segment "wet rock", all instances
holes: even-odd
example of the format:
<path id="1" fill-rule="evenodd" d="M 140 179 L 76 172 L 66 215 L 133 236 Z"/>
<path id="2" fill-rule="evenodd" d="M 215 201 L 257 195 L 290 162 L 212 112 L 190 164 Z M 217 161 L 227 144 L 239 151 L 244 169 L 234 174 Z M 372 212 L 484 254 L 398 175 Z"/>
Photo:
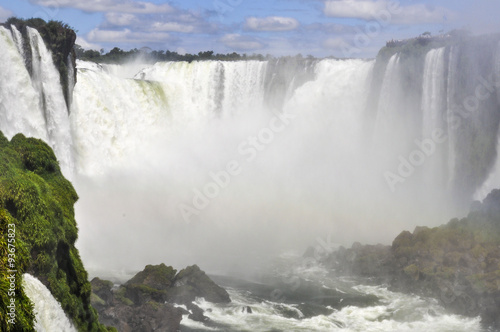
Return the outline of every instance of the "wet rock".
<path id="1" fill-rule="evenodd" d="M 226 290 L 214 283 L 197 265 L 194 265 L 182 270 L 175 276 L 173 287 L 170 288 L 168 292 L 168 301 L 172 303 L 187 304 L 193 302 L 198 297 L 203 297 L 206 301 L 214 303 L 229 303 L 230 301 L 229 295 Z"/>

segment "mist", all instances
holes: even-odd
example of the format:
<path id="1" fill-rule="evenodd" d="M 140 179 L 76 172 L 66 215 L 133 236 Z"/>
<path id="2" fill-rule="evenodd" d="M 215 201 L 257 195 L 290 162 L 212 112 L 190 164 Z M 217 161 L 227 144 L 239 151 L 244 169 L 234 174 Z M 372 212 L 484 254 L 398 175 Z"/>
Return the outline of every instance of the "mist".
<path id="1" fill-rule="evenodd" d="M 296 89 L 294 79 L 302 73 L 298 71 L 283 82 L 274 76 L 270 83 L 263 62 L 231 63 L 205 62 L 160 64 L 147 68 L 139 74 L 147 81 L 123 80 L 101 71 L 80 72 L 71 118 L 76 139 L 78 174 L 75 185 L 80 197 L 75 210 L 81 233 L 77 244 L 90 274 L 109 273 L 119 274 L 139 270 L 146 264 L 166 263 L 178 268 L 197 263 L 208 272 L 222 274 L 250 274 L 283 252 L 292 251 L 301 253 L 309 246 L 328 241 L 331 246 L 350 246 L 354 241 L 389 244 L 400 231 L 420 225 L 434 226 L 444 223 L 456 213 L 439 184 L 422 180 L 436 169 L 432 160 L 440 158 L 435 149 L 401 182 L 390 183 L 385 173 L 398 174 L 402 158 L 408 160 L 412 152 L 427 148 L 415 144 L 412 134 L 399 129 L 400 140 L 388 139 L 384 130 L 375 128 L 375 138 L 367 134 L 368 128 L 376 125 L 367 115 L 378 107 L 369 100 L 373 77 L 374 61 L 352 60 L 322 60 L 313 65 L 314 75 Z M 282 102 L 266 99 L 266 89 L 285 90 Z M 403 96 L 394 93 L 384 96 L 394 103 L 402 102 Z M 405 125 L 396 118 L 390 124 L 396 128 Z M 158 100 L 158 88 L 165 94 Z M 424 142 L 428 137 L 414 136 Z M 395 82 L 384 82 L 394 88 Z"/>

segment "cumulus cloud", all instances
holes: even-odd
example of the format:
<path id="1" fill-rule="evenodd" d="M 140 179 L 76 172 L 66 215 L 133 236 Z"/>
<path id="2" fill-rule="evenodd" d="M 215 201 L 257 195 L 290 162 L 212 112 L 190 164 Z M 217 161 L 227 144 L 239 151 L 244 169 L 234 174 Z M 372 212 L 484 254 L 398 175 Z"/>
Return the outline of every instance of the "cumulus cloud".
<path id="1" fill-rule="evenodd" d="M 115 30 L 107 30 L 96 28 L 89 32 L 87 36 L 87 39 L 92 42 L 111 43 L 163 43 L 175 40 L 170 34 L 162 32 L 134 32 L 129 29 Z"/>
<path id="2" fill-rule="evenodd" d="M 107 13 L 105 16 L 106 20 L 111 24 L 117 26 L 127 26 L 140 23 L 139 19 L 136 15 L 128 13 Z"/>
<path id="3" fill-rule="evenodd" d="M 252 17 L 247 18 L 245 24 L 245 28 L 249 30 L 262 31 L 288 31 L 296 29 L 299 27 L 299 23 L 295 18 L 285 17 L 271 16 L 262 18 Z"/>
<path id="4" fill-rule="evenodd" d="M 78 9 L 87 12 L 107 12 L 130 13 L 170 13 L 176 10 L 168 4 L 156 4 L 149 2 L 126 0 L 89 0 L 85 1 L 63 0 L 30 0 L 31 3 L 42 6 L 59 8 L 60 7 Z"/>
<path id="5" fill-rule="evenodd" d="M 0 8 L 0 22 L 5 22 L 8 18 L 12 16 L 14 14 L 9 10 L 5 9 L 1 7 Z"/>
<path id="6" fill-rule="evenodd" d="M 212 33 L 218 29 L 215 23 L 208 22 L 206 17 L 198 13 L 185 10 L 178 10 L 174 13 L 156 14 L 128 13 L 106 13 L 105 20 L 100 26 L 101 29 L 112 30 L 117 30 L 127 28 L 133 31 L 140 32 L 165 32 L 188 33 Z"/>
<path id="7" fill-rule="evenodd" d="M 414 4 L 405 6 L 401 6 L 398 1 L 386 0 L 327 0 L 325 3 L 324 12 L 326 16 L 346 18 L 356 18 L 365 20 L 382 19 L 390 23 L 401 24 L 409 24 L 432 23 L 440 22 L 454 16 L 453 12 L 445 8 L 437 6 L 422 4 Z"/>
<path id="8" fill-rule="evenodd" d="M 349 46 L 343 38 L 338 37 L 336 38 L 330 38 L 326 39 L 323 43 L 323 46 L 328 49 L 332 49 L 336 50 L 345 48 Z"/>
<path id="9" fill-rule="evenodd" d="M 243 36 L 239 34 L 227 34 L 220 39 L 220 40 L 224 45 L 230 48 L 235 50 L 242 51 L 256 50 L 264 48 L 266 46 L 261 42 L 256 39 L 250 36 Z"/>
<path id="10" fill-rule="evenodd" d="M 157 31 L 173 32 L 192 33 L 196 31 L 196 30 L 195 26 L 191 25 L 184 24 L 179 22 L 160 22 L 156 21 L 158 22 L 153 22 L 150 27 L 152 30 Z"/>

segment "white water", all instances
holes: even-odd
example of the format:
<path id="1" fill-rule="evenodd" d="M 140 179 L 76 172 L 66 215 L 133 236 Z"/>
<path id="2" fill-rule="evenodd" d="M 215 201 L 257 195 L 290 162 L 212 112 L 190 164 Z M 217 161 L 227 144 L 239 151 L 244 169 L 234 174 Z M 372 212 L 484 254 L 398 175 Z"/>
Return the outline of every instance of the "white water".
<path id="1" fill-rule="evenodd" d="M 32 55 L 33 86 L 40 96 L 39 99 L 43 109 L 46 122 L 46 128 L 48 136 L 48 141 L 57 156 L 62 169 L 65 175 L 69 177 L 73 174 L 73 163 L 72 140 L 69 123 L 68 112 L 61 87 L 59 72 L 58 72 L 53 63 L 52 56 L 45 45 L 42 38 L 37 30 L 27 27 L 33 57 Z"/>
<path id="2" fill-rule="evenodd" d="M 161 82 L 157 83 L 119 79 L 85 63 L 79 63 L 79 80 L 75 90 L 75 99 L 71 115 L 77 152 L 78 168 L 96 181 L 76 181 L 81 198 L 77 206 L 77 218 L 82 221 L 79 245 L 85 260 L 108 269 L 141 268 L 144 260 L 169 263 L 181 267 L 187 264 L 203 261 L 212 271 L 234 269 L 242 257 L 257 262 L 281 250 L 314 241 L 318 234 L 331 234 L 337 242 L 345 243 L 354 238 L 372 242 L 374 235 L 388 241 L 406 227 L 403 223 L 408 221 L 407 213 L 390 208 L 394 197 L 384 183 L 380 184 L 380 173 L 366 169 L 367 164 L 375 165 L 364 152 L 360 124 L 365 108 L 373 62 L 357 60 L 342 61 L 324 60 L 316 64 L 316 77 L 295 91 L 284 107 L 284 111 L 295 116 L 288 126 L 283 126 L 269 138 L 266 129 L 275 115 L 261 107 L 246 108 L 244 103 L 232 116 L 208 114 L 201 105 L 212 105 L 217 97 L 209 92 L 221 84 L 216 79 L 220 71 L 218 62 L 166 64 L 157 65 L 144 72 Z M 219 192 L 191 223 L 186 223 L 179 209 L 180 204 L 191 204 L 196 192 L 212 181 L 209 173 L 223 171 L 230 160 L 236 160 L 241 167 L 241 174 L 232 178 L 229 186 Z M 249 65 L 242 63 L 223 63 L 224 66 L 240 66 L 237 71 L 251 73 L 254 78 L 241 85 L 235 84 L 234 94 L 245 93 L 262 101 L 263 90 L 242 88 L 256 85 L 265 65 L 255 61 Z M 261 134 L 267 143 L 253 150 L 247 138 Z M 102 256 L 111 247 L 124 253 L 123 258 Z M 199 92 L 186 100 L 184 93 L 199 86 Z M 123 236 L 111 243 L 106 240 L 118 230 Z M 167 95 L 163 101 L 155 89 L 161 86 Z M 157 244 L 157 251 L 143 244 L 144 239 Z M 381 187 L 386 194 L 373 196 L 373 192 Z M 366 209 L 359 209 L 358 201 L 363 201 Z M 188 122 L 185 117 L 197 119 Z"/>
<path id="3" fill-rule="evenodd" d="M 291 311 L 297 311 L 297 315 L 303 315 L 295 305 L 285 305 L 281 303 L 268 301 L 260 302 L 242 292 L 235 290 L 229 290 L 232 303 L 226 306 L 217 305 L 198 299 L 195 303 L 205 311 L 205 315 L 215 322 L 225 325 L 236 331 L 265 331 L 271 328 L 280 331 L 369 332 L 420 332 L 424 331 L 445 332 L 483 332 L 479 318 L 468 318 L 456 315 L 447 314 L 441 307 L 431 300 L 389 291 L 385 288 L 372 286 L 358 286 L 357 290 L 363 293 L 376 295 L 382 300 L 380 305 L 363 308 L 354 306 L 348 306 L 329 315 L 320 315 L 313 317 L 300 319 L 283 317 L 279 313 L 284 305 Z M 184 317 L 181 326 L 195 327 L 207 330 L 222 331 L 216 328 L 205 327 Z M 253 310 L 249 315 L 245 310 L 248 306 Z"/>
<path id="4" fill-rule="evenodd" d="M 75 332 L 77 331 L 65 314 L 61 306 L 46 287 L 36 278 L 28 274 L 23 274 L 23 278 L 22 283 L 25 293 L 34 304 L 35 322 L 35 332 Z"/>
<path id="5" fill-rule="evenodd" d="M 447 100 L 447 111 L 446 123 L 448 124 L 447 133 L 449 138 L 448 141 L 448 185 L 450 188 L 455 178 L 456 154 L 456 142 L 458 134 L 453 127 L 453 120 L 456 115 L 454 113 L 458 107 L 455 103 L 454 98 L 455 86 L 457 78 L 457 72 L 452 69 L 457 67 L 458 55 L 457 47 L 451 47 L 449 54 L 448 76 L 447 85 L 448 83 Z"/>
<path id="6" fill-rule="evenodd" d="M 0 27 L 0 61 L 1 64 L 5 64 L 0 72 L 0 128 L 6 137 L 10 139 L 16 134 L 20 133 L 46 140 L 48 139 L 46 128 L 46 123 L 39 102 L 39 95 L 32 85 L 32 81 L 26 68 L 25 69 L 24 61 L 12 39 L 11 33 L 3 27 Z"/>
<path id="7" fill-rule="evenodd" d="M 445 57 L 444 59 L 445 47 L 431 50 L 426 54 L 423 81 L 423 88 L 422 103 L 421 107 L 423 115 L 423 137 L 430 137 L 434 129 L 442 127 L 442 118 L 445 102 L 443 98 L 446 96 L 445 91 L 445 83 L 446 83 L 444 75 L 445 71 Z"/>
<path id="8" fill-rule="evenodd" d="M 445 51 L 445 47 L 431 50 L 426 54 L 423 78 L 423 88 L 421 108 L 423 117 L 422 136 L 423 140 L 433 139 L 433 133 L 437 130 L 445 134 L 447 131 L 446 123 L 442 120 L 445 114 L 446 102 Z M 448 142 L 435 142 L 435 148 L 430 154 L 429 159 L 424 166 L 424 184 L 429 188 L 436 184 L 443 189 L 444 194 L 449 195 L 447 191 L 448 179 Z"/>
<path id="9" fill-rule="evenodd" d="M 24 41 L 22 35 L 17 29 L 15 26 L 16 25 L 11 25 L 12 36 L 15 43 L 17 47 L 19 53 L 24 59 L 24 47 L 23 45 Z"/>
<path id="10" fill-rule="evenodd" d="M 403 110 L 398 102 L 403 92 L 401 89 L 400 60 L 399 54 L 394 54 L 390 59 L 387 66 L 381 89 L 379 103 L 377 109 L 377 114 L 375 122 L 374 138 L 375 140 L 374 144 L 377 145 L 385 146 L 398 137 L 398 129 L 399 125 Z M 378 149 L 383 151 L 385 149 Z"/>
<path id="11" fill-rule="evenodd" d="M 421 332 L 425 331 L 440 332 L 483 332 L 480 318 L 472 318 L 449 314 L 434 300 L 390 291 L 382 286 L 355 285 L 361 281 L 332 277 L 327 269 L 320 265 L 300 262 L 300 257 L 288 257 L 290 266 L 281 266 L 276 269 L 284 282 L 292 288 L 294 284 L 300 284 L 306 280 L 325 289 L 336 290 L 343 294 L 354 294 L 375 295 L 381 302 L 367 307 L 351 305 L 333 310 L 331 314 L 321 314 L 308 318 L 301 310 L 301 304 L 310 303 L 310 299 L 303 302 L 295 301 L 274 301 L 260 298 L 250 291 L 227 287 L 232 302 L 228 304 L 212 304 L 200 298 L 194 302 L 204 310 L 206 316 L 224 327 L 204 327 L 199 323 L 191 321 L 187 316 L 183 317 L 180 326 L 217 331 L 278 331 L 371 332 Z M 315 305 L 324 306 L 319 299 Z M 285 300 L 287 292 L 283 291 Z M 293 284 L 286 280 L 294 280 Z M 247 312 L 248 306 L 252 312 Z"/>

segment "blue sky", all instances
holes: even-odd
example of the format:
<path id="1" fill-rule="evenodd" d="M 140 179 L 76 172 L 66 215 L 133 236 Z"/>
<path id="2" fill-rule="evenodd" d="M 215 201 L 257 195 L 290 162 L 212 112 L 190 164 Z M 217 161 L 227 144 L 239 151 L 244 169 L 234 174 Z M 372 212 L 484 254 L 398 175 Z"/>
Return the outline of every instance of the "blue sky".
<path id="1" fill-rule="evenodd" d="M 252 54 L 293 55 L 300 53 L 304 55 L 350 57 L 373 57 L 387 40 L 412 37 L 428 31 L 434 34 L 458 28 L 466 28 L 477 34 L 495 32 L 500 32 L 500 1 L 496 0 L 264 0 L 176 0 L 169 1 L 155 0 L 88 0 L 84 1 L 62 0 L 0 0 L 0 22 L 13 15 L 24 18 L 36 17 L 63 21 L 78 30 L 78 43 L 85 48 L 110 50 L 114 45 L 126 50 L 146 46 L 157 49 L 194 53 L 210 50 L 220 53 L 236 52 Z"/>

